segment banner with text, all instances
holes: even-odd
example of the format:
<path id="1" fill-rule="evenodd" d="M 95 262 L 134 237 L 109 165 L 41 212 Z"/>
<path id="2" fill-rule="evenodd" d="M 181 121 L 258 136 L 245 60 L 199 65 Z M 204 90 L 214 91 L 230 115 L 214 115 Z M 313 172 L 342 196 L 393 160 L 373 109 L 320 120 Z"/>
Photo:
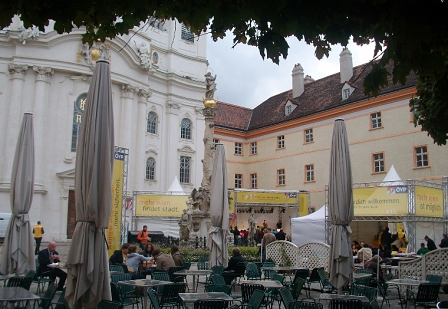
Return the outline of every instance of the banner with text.
<path id="1" fill-rule="evenodd" d="M 136 216 L 147 216 L 180 217 L 182 214 L 184 209 L 186 209 L 186 202 L 190 195 L 149 195 L 137 194 L 136 197 L 136 203 L 135 208 L 136 212 Z"/>
<path id="2" fill-rule="evenodd" d="M 114 161 L 112 180 L 112 207 L 108 230 L 106 230 L 107 240 L 109 248 L 108 252 L 110 257 L 114 251 L 120 249 L 121 233 L 122 206 L 123 194 L 124 163 L 124 154 L 119 152 L 115 152 Z"/>
<path id="3" fill-rule="evenodd" d="M 443 190 L 441 189 L 431 188 L 419 186 L 416 186 L 415 189 L 416 213 L 417 216 L 436 217 L 443 217 Z"/>
<path id="4" fill-rule="evenodd" d="M 297 204 L 297 192 L 277 193 L 255 192 L 237 192 L 237 203 L 249 203 L 270 204 Z"/>
<path id="5" fill-rule="evenodd" d="M 354 216 L 376 216 L 399 215 L 407 215 L 408 211 L 408 186 L 391 186 L 385 187 L 361 188 L 357 188 L 353 189 L 354 205 Z"/>

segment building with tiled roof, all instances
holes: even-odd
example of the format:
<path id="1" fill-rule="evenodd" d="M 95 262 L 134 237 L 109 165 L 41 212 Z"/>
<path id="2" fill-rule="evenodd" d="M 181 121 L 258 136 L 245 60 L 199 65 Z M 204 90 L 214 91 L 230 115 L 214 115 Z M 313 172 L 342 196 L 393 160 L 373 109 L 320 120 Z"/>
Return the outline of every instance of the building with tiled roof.
<path id="1" fill-rule="evenodd" d="M 441 183 L 442 176 L 448 174 L 448 165 L 446 161 L 448 147 L 435 145 L 430 137 L 412 122 L 413 115 L 410 111 L 409 100 L 415 93 L 416 78 L 414 74 L 409 75 L 404 84 L 393 84 L 391 74 L 387 86 L 382 88 L 376 98 L 364 95 L 364 79 L 371 69 L 371 65 L 367 64 L 353 67 L 351 53 L 345 48 L 340 54 L 341 72 L 316 80 L 304 76 L 304 70 L 300 64 L 296 65 L 292 72 L 292 89 L 270 97 L 252 110 L 222 102 L 217 102 L 217 113 L 215 119 L 215 140 L 224 144 L 226 152 L 229 188 L 253 188 L 271 190 L 305 190 L 311 192 L 311 208 L 317 209 L 325 204 L 325 187 L 328 183 L 331 141 L 334 119 L 343 118 L 346 124 L 350 146 L 354 182 L 369 182 L 382 181 L 392 164 L 402 179 L 416 179 Z M 294 212 L 271 214 L 271 226 L 282 216 L 286 221 Z M 247 225 L 247 214 L 239 214 L 237 225 Z"/>

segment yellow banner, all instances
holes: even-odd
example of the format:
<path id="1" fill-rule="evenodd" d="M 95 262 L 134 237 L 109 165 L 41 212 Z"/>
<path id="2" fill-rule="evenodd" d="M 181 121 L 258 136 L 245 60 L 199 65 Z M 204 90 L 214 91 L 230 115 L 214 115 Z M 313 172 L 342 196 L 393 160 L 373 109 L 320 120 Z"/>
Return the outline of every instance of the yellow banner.
<path id="1" fill-rule="evenodd" d="M 299 215 L 300 217 L 305 216 L 309 214 L 308 205 L 308 194 L 306 193 L 299 193 L 299 199 L 300 203 L 299 210 Z"/>
<path id="2" fill-rule="evenodd" d="M 229 189 L 229 201 L 230 207 L 229 211 L 231 214 L 236 213 L 235 210 L 234 195 L 234 191 L 232 190 L 231 192 Z"/>
<path id="3" fill-rule="evenodd" d="M 415 189 L 416 213 L 417 216 L 438 217 L 443 217 L 443 190 L 441 189 L 429 188 L 420 186 L 416 186 Z"/>
<path id="4" fill-rule="evenodd" d="M 109 228 L 106 230 L 107 240 L 109 248 L 108 252 L 110 257 L 114 251 L 120 249 L 121 231 L 122 208 L 123 192 L 124 162 L 124 154 L 116 152 L 114 162 L 112 180 L 112 208 L 110 220 L 109 224 Z"/>
<path id="5" fill-rule="evenodd" d="M 153 216 L 176 217 L 180 217 L 182 214 L 184 209 L 186 209 L 186 202 L 189 196 L 187 195 L 136 195 L 136 216 Z"/>
<path id="6" fill-rule="evenodd" d="M 363 188 L 359 188 L 353 189 L 354 205 L 354 216 L 362 216 L 369 215 L 373 216 L 396 215 L 407 215 L 408 211 L 408 190 L 407 186 L 392 186 L 388 187 L 384 186 L 385 187 Z"/>
<path id="7" fill-rule="evenodd" d="M 297 204 L 297 192 L 279 193 L 252 192 L 237 192 L 237 203 L 252 203 L 275 204 Z"/>

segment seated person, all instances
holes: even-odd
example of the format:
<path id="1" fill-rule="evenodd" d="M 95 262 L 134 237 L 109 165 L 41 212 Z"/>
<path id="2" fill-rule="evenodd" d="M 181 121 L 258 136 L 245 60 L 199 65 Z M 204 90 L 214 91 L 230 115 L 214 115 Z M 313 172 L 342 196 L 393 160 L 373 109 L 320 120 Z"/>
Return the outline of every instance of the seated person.
<path id="1" fill-rule="evenodd" d="M 180 252 L 179 251 L 178 247 L 176 245 L 172 245 L 171 248 L 171 255 L 173 259 L 176 266 L 182 266 L 183 264 L 183 258 Z"/>
<path id="2" fill-rule="evenodd" d="M 365 263 L 365 269 L 368 269 L 372 271 L 372 275 L 375 279 L 377 276 L 378 262 L 382 263 L 381 262 L 381 258 L 376 255 L 374 257 Z M 383 282 L 384 282 L 383 273 L 380 267 L 379 275 L 379 279 Z"/>
<path id="3" fill-rule="evenodd" d="M 234 248 L 232 251 L 232 256 L 228 263 L 228 267 L 224 270 L 223 276 L 227 285 L 230 285 L 234 278 L 238 277 L 239 276 L 245 272 L 244 258 L 241 254 L 241 250 L 238 248 Z"/>
<path id="4" fill-rule="evenodd" d="M 56 250 L 56 242 L 51 241 L 46 249 L 39 251 L 38 256 L 39 267 L 36 273 L 40 276 L 46 272 L 49 272 L 50 275 L 50 279 L 54 280 L 55 277 L 59 277 L 57 290 L 62 291 L 67 277 L 67 273 L 59 268 L 49 268 L 47 265 L 54 263 L 59 263 L 60 261 L 58 252 Z"/>
<path id="5" fill-rule="evenodd" d="M 152 253 L 156 263 L 156 269 L 163 269 L 167 271 L 168 271 L 170 267 L 172 267 L 176 266 L 174 262 L 173 257 L 169 254 L 162 253 L 159 248 L 155 248 Z"/>
<path id="6" fill-rule="evenodd" d="M 417 255 L 423 255 L 429 252 L 430 251 L 429 249 L 425 247 L 425 243 L 421 243 L 421 247 L 420 248 L 417 252 Z"/>
<path id="7" fill-rule="evenodd" d="M 110 265 L 115 264 L 125 264 L 126 259 L 128 252 L 129 245 L 128 243 L 124 243 L 121 247 L 121 250 L 115 250 L 109 260 Z"/>
<path id="8" fill-rule="evenodd" d="M 149 243 L 144 246 L 144 249 L 141 254 L 146 257 L 150 257 L 152 256 L 153 246 L 151 243 Z"/>
<path id="9" fill-rule="evenodd" d="M 139 273 L 139 267 L 140 261 L 150 261 L 154 258 L 150 257 L 144 257 L 144 256 L 137 253 L 137 246 L 133 245 L 132 245 L 128 247 L 128 252 L 126 260 L 126 264 L 128 268 L 128 270 L 131 274 L 132 279 L 145 278 L 146 276 Z"/>
<path id="10" fill-rule="evenodd" d="M 358 251 L 357 256 L 358 260 L 362 263 L 364 263 L 372 258 L 372 250 L 371 250 L 369 245 L 365 243 L 364 243 L 362 248 L 359 250 Z"/>

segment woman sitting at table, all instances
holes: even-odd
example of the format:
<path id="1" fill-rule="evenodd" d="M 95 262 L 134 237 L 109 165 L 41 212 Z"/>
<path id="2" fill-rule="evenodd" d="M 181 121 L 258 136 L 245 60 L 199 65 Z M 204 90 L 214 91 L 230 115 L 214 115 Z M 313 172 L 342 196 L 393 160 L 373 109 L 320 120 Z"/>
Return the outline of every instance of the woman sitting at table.
<path id="1" fill-rule="evenodd" d="M 150 261 L 154 258 L 150 257 L 144 257 L 144 256 L 137 253 L 137 246 L 133 245 L 132 245 L 128 247 L 128 252 L 126 260 L 126 264 L 128 268 L 128 270 L 131 274 L 132 279 L 136 279 L 145 278 L 146 276 L 142 274 L 139 273 L 139 267 L 140 261 Z"/>
<path id="2" fill-rule="evenodd" d="M 150 257 L 152 256 L 153 246 L 151 243 L 149 243 L 145 245 L 144 249 L 141 254 L 146 257 Z"/>

